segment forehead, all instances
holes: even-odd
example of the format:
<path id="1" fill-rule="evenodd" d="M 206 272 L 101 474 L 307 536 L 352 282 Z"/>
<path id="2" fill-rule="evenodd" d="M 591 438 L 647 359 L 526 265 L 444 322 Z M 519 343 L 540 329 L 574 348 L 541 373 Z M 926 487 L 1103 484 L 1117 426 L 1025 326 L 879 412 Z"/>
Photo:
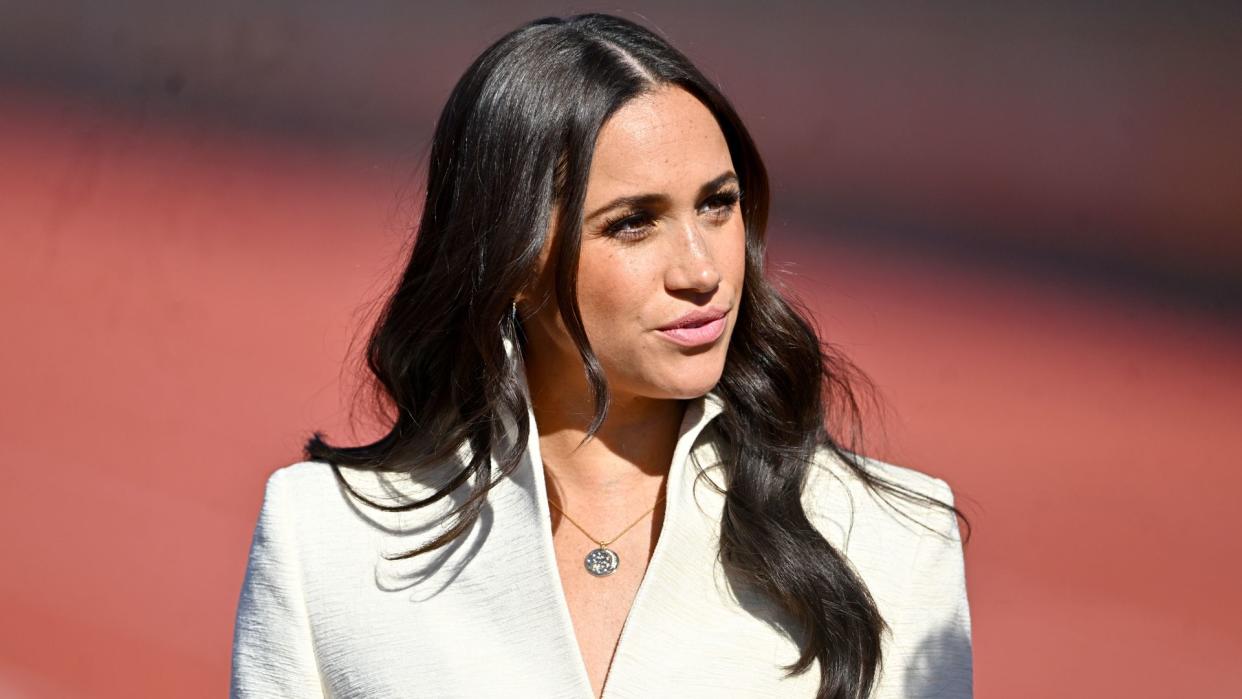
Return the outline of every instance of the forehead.
<path id="1" fill-rule="evenodd" d="M 587 200 L 606 198 L 622 190 L 663 191 L 674 193 L 680 190 L 697 192 L 698 186 L 732 167 L 727 143 L 712 113 L 695 97 L 681 88 L 667 86 L 631 100 L 620 108 L 602 127 L 595 146 L 588 186 Z"/>

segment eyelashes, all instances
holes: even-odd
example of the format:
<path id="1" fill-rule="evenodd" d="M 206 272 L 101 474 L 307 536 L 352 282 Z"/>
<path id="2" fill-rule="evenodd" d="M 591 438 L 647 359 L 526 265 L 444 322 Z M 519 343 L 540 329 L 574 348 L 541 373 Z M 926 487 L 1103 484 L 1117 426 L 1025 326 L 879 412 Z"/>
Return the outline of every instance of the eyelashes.
<path id="1" fill-rule="evenodd" d="M 635 239 L 643 237 L 647 228 L 654 224 L 655 218 L 649 211 L 624 212 L 605 221 L 602 225 L 604 235 L 615 238 L 623 239 Z M 733 206 L 740 200 L 741 194 L 740 190 L 734 186 L 720 191 L 705 200 L 703 204 L 710 211 L 717 214 L 731 213 Z"/>

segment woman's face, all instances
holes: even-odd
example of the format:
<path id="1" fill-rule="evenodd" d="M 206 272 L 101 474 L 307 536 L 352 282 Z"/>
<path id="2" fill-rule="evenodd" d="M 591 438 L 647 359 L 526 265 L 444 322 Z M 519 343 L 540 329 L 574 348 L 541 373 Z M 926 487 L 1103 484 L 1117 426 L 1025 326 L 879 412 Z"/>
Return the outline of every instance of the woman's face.
<path id="1" fill-rule="evenodd" d="M 664 87 L 624 104 L 603 126 L 596 143 L 586 192 L 577 284 L 578 303 L 589 342 L 602 365 L 614 398 L 695 398 L 712 389 L 722 374 L 727 348 L 738 313 L 745 268 L 745 231 L 739 203 L 739 186 L 725 139 L 710 110 L 681 88 Z M 583 375 L 581 361 L 556 308 L 553 275 L 546 265 L 540 271 L 540 290 L 550 301 L 523 322 L 534 359 L 548 376 L 554 368 L 562 372 L 561 383 Z"/>

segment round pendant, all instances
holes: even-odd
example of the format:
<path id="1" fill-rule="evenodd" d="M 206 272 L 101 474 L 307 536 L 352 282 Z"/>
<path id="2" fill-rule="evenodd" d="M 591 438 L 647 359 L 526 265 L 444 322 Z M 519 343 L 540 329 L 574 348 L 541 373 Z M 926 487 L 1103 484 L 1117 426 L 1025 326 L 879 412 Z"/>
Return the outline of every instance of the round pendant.
<path id="1" fill-rule="evenodd" d="M 605 547 L 601 547 L 590 551 L 586 556 L 584 561 L 586 570 L 594 576 L 605 576 L 610 574 L 616 570 L 619 565 L 619 557 L 617 553 Z"/>

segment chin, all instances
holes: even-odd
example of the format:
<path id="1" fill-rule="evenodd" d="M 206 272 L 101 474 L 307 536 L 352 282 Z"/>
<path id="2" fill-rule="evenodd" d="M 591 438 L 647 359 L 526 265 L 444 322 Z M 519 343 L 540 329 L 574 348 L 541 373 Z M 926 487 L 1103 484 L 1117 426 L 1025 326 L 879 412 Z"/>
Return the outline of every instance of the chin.
<path id="1" fill-rule="evenodd" d="M 723 372 L 723 366 L 714 364 L 710 366 L 688 368 L 684 368 L 679 371 L 674 371 L 662 385 L 664 397 L 675 399 L 690 399 L 697 398 L 711 391 L 718 384 Z"/>

